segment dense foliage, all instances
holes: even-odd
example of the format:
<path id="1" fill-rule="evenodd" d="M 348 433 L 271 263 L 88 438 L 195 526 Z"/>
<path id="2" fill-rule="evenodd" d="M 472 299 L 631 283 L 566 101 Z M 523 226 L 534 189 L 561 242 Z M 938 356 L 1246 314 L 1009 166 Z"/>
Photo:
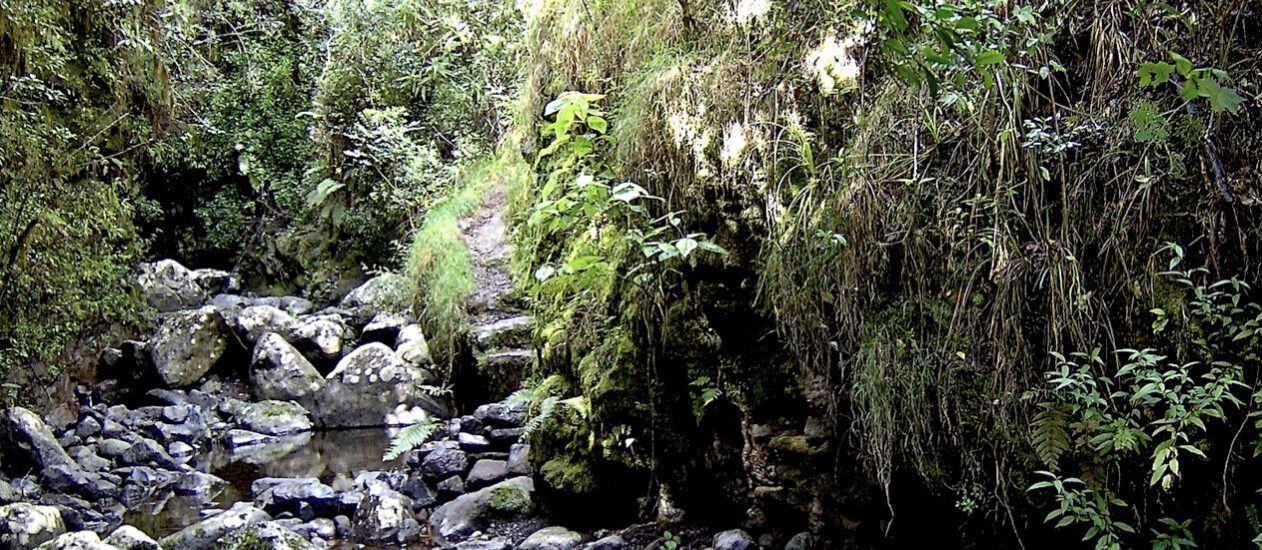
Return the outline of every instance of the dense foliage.
<path id="1" fill-rule="evenodd" d="M 144 319 L 127 279 L 136 261 L 158 255 L 243 271 L 252 286 L 282 285 L 323 299 L 366 271 L 403 268 L 417 285 L 416 312 L 449 367 L 464 358 L 472 269 L 459 224 L 492 188 L 510 187 L 517 292 L 535 316 L 536 360 L 515 402 L 530 407 L 527 435 L 547 504 L 600 522 L 611 517 L 779 522 L 790 532 L 808 529 L 837 546 L 1046 546 L 1083 540 L 1088 547 L 1241 547 L 1261 543 L 1259 346 L 1262 338 L 1259 102 L 1262 95 L 1262 7 L 1248 1 L 1046 0 L 522 0 L 254 0 L 0 1 L 0 373 L 15 391 L 66 367 L 92 336 Z M 391 454 L 422 442 L 435 427 L 418 424 Z"/>

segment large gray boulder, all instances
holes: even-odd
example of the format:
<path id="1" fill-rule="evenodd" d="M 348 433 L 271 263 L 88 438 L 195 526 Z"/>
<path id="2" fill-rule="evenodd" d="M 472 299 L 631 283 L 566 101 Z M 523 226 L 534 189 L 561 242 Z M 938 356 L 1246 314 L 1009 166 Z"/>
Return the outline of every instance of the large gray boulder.
<path id="1" fill-rule="evenodd" d="M 10 470 L 27 468 L 39 471 L 54 466 L 78 466 L 60 445 L 49 428 L 38 415 L 27 409 L 20 407 L 11 407 L 0 414 L 0 441 L 4 446 L 7 464 Z M 12 462 L 16 457 L 17 463 Z"/>
<path id="2" fill-rule="evenodd" d="M 520 550 L 573 550 L 582 540 L 582 535 L 563 527 L 554 526 L 545 528 L 535 532 L 525 539 L 516 549 Z"/>
<path id="3" fill-rule="evenodd" d="M 395 342 L 395 353 L 398 358 L 410 364 L 420 367 L 426 367 L 432 364 L 432 356 L 426 339 L 420 326 L 416 324 L 411 324 L 402 328 L 399 332 Z"/>
<path id="4" fill-rule="evenodd" d="M 314 401 L 314 396 L 325 386 L 325 379 L 307 359 L 303 356 L 280 335 L 274 332 L 263 334 L 255 346 L 250 367 L 250 377 L 255 395 L 260 399 L 293 400 L 301 403 Z"/>
<path id="5" fill-rule="evenodd" d="M 244 340 L 250 343 L 256 342 L 265 334 L 270 332 L 289 336 L 299 321 L 286 312 L 276 307 L 268 305 L 253 305 L 240 310 L 234 317 L 234 327 Z"/>
<path id="6" fill-rule="evenodd" d="M 0 507 L 0 548 L 29 549 L 52 540 L 66 532 L 66 528 L 58 509 L 50 506 L 40 506 L 27 503 L 17 503 Z"/>
<path id="7" fill-rule="evenodd" d="M 404 310 L 411 299 L 413 287 L 408 278 L 398 274 L 386 273 L 375 277 L 349 292 L 340 302 L 341 307 L 349 309 L 362 309 L 368 312 L 366 316 L 370 318 L 379 312 L 399 312 Z"/>
<path id="8" fill-rule="evenodd" d="M 256 433 L 273 436 L 291 435 L 311 431 L 312 424 L 308 416 L 308 411 L 296 403 L 289 401 L 267 400 L 247 405 L 235 418 L 235 422 L 245 429 Z"/>
<path id="9" fill-rule="evenodd" d="M 269 515 L 247 503 L 238 502 L 227 510 L 198 522 L 160 540 L 161 546 L 170 550 L 206 550 L 217 547 L 217 542 L 224 536 L 271 520 Z"/>
<path id="10" fill-rule="evenodd" d="M 356 509 L 352 524 L 352 534 L 357 540 L 380 543 L 385 542 L 405 543 L 415 538 L 421 532 L 419 523 L 411 512 L 410 501 L 403 495 L 382 485 L 372 485 L 368 494 Z"/>
<path id="11" fill-rule="evenodd" d="M 37 550 L 119 550 L 114 546 L 102 541 L 96 533 L 89 531 L 78 531 L 80 532 L 67 533 L 60 536 L 51 541 L 44 543 L 37 547 Z"/>
<path id="12" fill-rule="evenodd" d="M 340 361 L 337 366 L 326 378 L 327 384 L 317 397 L 314 409 L 319 424 L 326 427 L 364 427 L 405 424 L 416 419 L 405 412 L 419 410 L 434 416 L 447 416 L 447 409 L 427 392 L 426 386 L 434 381 L 430 373 L 395 357 L 391 349 L 380 342 L 359 347 Z"/>
<path id="13" fill-rule="evenodd" d="M 484 530 L 494 521 L 510 521 L 530 517 L 534 511 L 534 485 L 531 477 L 517 477 L 477 491 L 462 495 L 435 510 L 430 517 L 430 523 L 441 537 L 450 541 L 461 540 L 470 536 L 475 532 Z"/>
<path id="14" fill-rule="evenodd" d="M 302 550 L 319 548 L 300 535 L 276 522 L 269 521 L 237 530 L 221 538 L 215 545 L 216 550 Z"/>
<path id="15" fill-rule="evenodd" d="M 286 335 L 293 346 L 312 362 L 322 372 L 328 372 L 341 356 L 346 342 L 354 339 L 354 331 L 348 326 L 343 318 L 337 315 L 328 314 L 305 316 L 298 320 Z"/>
<path id="16" fill-rule="evenodd" d="M 200 309 L 173 313 L 164 317 L 157 332 L 148 344 L 154 370 L 163 383 L 171 387 L 186 387 L 196 383 L 218 362 L 228 347 L 230 332 L 224 320 L 215 308 L 207 306 Z"/>
<path id="17" fill-rule="evenodd" d="M 160 550 L 159 544 L 153 539 L 137 528 L 129 525 L 122 525 L 105 538 L 104 542 L 121 550 Z"/>
<path id="18" fill-rule="evenodd" d="M 235 293 L 241 290 L 240 280 L 238 276 L 230 272 L 217 269 L 203 268 L 190 271 L 190 276 L 194 283 L 198 285 L 206 294 Z"/>
<path id="19" fill-rule="evenodd" d="M 161 312 L 167 312 L 197 307 L 206 301 L 207 295 L 204 289 L 199 285 L 194 273 L 175 261 L 168 259 L 141 265 L 138 280 L 139 286 L 148 303 Z"/>

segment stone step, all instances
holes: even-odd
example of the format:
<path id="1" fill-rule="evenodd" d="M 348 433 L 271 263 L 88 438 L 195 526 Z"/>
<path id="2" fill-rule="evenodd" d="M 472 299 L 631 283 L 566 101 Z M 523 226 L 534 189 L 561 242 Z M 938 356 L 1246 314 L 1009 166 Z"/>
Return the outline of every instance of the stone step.
<path id="1" fill-rule="evenodd" d="M 479 368 L 488 378 L 493 389 L 502 393 L 510 393 L 520 388 L 521 382 L 527 366 L 535 354 L 531 349 L 511 349 L 504 351 L 484 354 L 479 357 Z"/>
<path id="2" fill-rule="evenodd" d="M 475 327 L 475 331 L 478 347 L 483 350 L 524 347 L 530 344 L 532 318 L 527 315 L 518 315 Z"/>

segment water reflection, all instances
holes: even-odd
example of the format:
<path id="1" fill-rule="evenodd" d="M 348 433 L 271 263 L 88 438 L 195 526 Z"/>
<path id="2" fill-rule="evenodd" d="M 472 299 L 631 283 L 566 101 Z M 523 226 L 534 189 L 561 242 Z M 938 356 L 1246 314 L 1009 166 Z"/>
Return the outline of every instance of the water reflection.
<path id="1" fill-rule="evenodd" d="M 217 445 L 195 458 L 191 465 L 198 470 L 210 473 L 224 479 L 229 484 L 214 499 L 213 509 L 224 509 L 237 502 L 253 500 L 250 487 L 255 480 L 266 477 L 314 477 L 338 490 L 348 490 L 359 472 L 403 467 L 404 459 L 383 463 L 381 457 L 389 442 L 390 435 L 386 429 L 352 429 L 310 433 L 284 438 L 274 443 L 238 449 L 234 452 Z M 172 496 L 168 493 L 151 499 L 123 515 L 125 523 L 135 526 L 154 538 L 161 538 L 196 522 L 201 518 L 203 506 L 196 497 Z"/>

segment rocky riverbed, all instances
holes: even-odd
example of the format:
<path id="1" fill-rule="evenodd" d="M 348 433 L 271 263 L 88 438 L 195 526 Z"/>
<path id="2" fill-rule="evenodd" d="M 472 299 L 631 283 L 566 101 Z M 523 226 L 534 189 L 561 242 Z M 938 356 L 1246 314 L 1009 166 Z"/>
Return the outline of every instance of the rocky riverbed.
<path id="1" fill-rule="evenodd" d="M 3 478 L 0 485 L 0 545 L 7 548 L 190 549 L 454 547 L 464 549 L 590 549 L 708 547 L 735 550 L 758 547 L 744 531 L 725 531 L 712 536 L 703 529 L 683 529 L 672 535 L 656 524 L 585 533 L 562 528 L 563 518 L 548 518 L 537 502 L 528 445 L 521 441 L 526 408 L 507 400 L 479 406 L 469 414 L 454 416 L 432 371 L 424 334 L 400 301 L 402 281 L 391 275 L 376 277 L 345 296 L 337 305 L 319 310 L 302 298 L 244 296 L 230 272 L 187 269 L 170 260 L 143 266 L 139 285 L 159 315 L 154 332 L 147 341 L 129 341 L 101 353 L 98 382 L 80 387 L 76 419 L 52 425 L 30 410 L 12 406 L 0 415 Z M 398 428 L 428 418 L 442 427 L 421 446 L 388 463 L 380 458 Z M 498 323 L 477 333 L 480 342 L 520 341 L 508 333 L 521 330 L 524 322 Z"/>

